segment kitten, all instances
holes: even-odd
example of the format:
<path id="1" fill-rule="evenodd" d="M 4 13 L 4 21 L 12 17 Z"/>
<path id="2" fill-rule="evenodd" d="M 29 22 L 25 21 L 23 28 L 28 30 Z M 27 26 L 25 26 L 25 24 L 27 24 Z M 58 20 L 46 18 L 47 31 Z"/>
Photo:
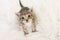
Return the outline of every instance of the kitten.
<path id="1" fill-rule="evenodd" d="M 18 17 L 19 18 L 19 21 L 18 21 L 20 26 L 21 25 L 23 29 L 24 34 L 26 35 L 26 34 L 29 34 L 28 30 L 29 31 L 29 29 L 31 30 L 32 32 L 36 32 L 36 15 L 34 13 L 33 10 L 27 7 L 25 7 L 21 4 L 21 1 L 19 0 L 19 2 L 21 7 L 21 10 L 16 14 Z M 28 28 L 29 27 L 29 29 Z M 30 28 L 31 28 L 31 29 Z"/>

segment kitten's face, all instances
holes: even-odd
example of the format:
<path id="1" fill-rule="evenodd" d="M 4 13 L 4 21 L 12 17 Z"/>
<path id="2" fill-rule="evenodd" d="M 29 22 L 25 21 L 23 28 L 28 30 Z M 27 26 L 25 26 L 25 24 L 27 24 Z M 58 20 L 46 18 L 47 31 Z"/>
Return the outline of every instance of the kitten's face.
<path id="1" fill-rule="evenodd" d="M 28 23 L 32 23 L 33 18 L 32 11 L 29 9 L 25 10 L 20 11 L 19 19 L 21 23 L 25 24 Z"/>
<path id="2" fill-rule="evenodd" d="M 31 13 L 29 12 L 25 12 L 25 13 L 20 15 L 20 21 L 25 24 L 27 23 L 31 23 L 33 19 L 33 17 Z"/>

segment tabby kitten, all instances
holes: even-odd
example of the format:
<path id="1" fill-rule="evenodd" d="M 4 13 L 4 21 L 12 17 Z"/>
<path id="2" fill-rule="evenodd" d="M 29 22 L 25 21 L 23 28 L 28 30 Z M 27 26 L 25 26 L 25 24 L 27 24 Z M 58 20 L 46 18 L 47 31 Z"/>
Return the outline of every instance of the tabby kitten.
<path id="1" fill-rule="evenodd" d="M 25 7 L 22 5 L 20 0 L 19 1 L 21 8 L 21 9 L 16 15 L 18 16 L 19 22 L 18 20 L 19 24 L 20 25 L 21 25 L 23 29 L 24 35 L 29 34 L 29 30 L 31 30 L 31 32 L 36 32 L 36 16 L 33 11 L 33 10 L 27 7 Z"/>

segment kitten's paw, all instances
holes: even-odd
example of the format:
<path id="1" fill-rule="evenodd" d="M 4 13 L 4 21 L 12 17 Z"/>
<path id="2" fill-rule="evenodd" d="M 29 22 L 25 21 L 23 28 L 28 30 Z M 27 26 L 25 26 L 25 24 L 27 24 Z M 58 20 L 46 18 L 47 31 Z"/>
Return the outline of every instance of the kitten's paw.
<path id="1" fill-rule="evenodd" d="M 24 33 L 24 35 L 28 35 L 30 33 Z"/>
<path id="2" fill-rule="evenodd" d="M 32 30 L 32 32 L 37 32 L 37 30 Z"/>

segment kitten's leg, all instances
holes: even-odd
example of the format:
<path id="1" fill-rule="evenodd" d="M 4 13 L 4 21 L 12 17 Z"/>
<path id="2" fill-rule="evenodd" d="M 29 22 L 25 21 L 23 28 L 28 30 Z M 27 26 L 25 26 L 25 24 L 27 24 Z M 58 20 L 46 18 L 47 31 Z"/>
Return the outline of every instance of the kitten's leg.
<path id="1" fill-rule="evenodd" d="M 37 30 L 36 31 L 36 26 L 33 22 L 32 28 L 32 32 L 36 32 Z"/>
<path id="2" fill-rule="evenodd" d="M 23 26 L 23 30 L 25 36 L 26 35 L 28 34 L 27 27 L 25 26 Z"/>

